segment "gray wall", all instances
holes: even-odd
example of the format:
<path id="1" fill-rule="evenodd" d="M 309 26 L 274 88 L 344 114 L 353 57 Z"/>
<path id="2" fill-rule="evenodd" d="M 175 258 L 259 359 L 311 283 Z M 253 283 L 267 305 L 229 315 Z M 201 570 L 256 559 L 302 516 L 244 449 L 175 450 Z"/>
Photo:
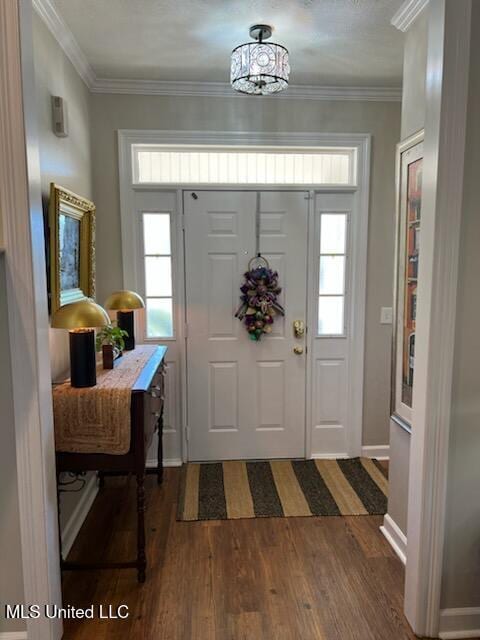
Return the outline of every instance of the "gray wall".
<path id="1" fill-rule="evenodd" d="M 480 3 L 473 2 L 469 90 L 462 220 L 456 320 L 456 336 L 454 360 L 451 429 L 449 451 L 447 513 L 441 608 L 480 607 L 480 462 L 480 377 L 479 373 L 480 345 L 479 319 L 480 313 L 479 275 L 480 271 L 480 252 L 478 246 L 480 235 L 479 192 L 480 142 L 480 121 L 478 115 L 480 108 Z"/>
<path id="2" fill-rule="evenodd" d="M 0 515 L 1 520 L 0 533 L 0 600 L 2 607 L 0 614 L 0 633 L 17 631 L 25 629 L 25 622 L 21 620 L 5 620 L 3 609 L 4 603 L 24 603 L 22 556 L 20 536 L 20 525 L 18 505 L 18 490 L 16 460 L 16 450 L 10 351 L 7 309 L 5 255 L 0 253 L 0 357 L 1 367 L 0 390 Z"/>
<path id="3" fill-rule="evenodd" d="M 425 126 L 425 110 L 427 49 L 428 11 L 424 10 L 409 29 L 405 36 L 403 82 L 401 135 L 402 141 Z"/>
<path id="4" fill-rule="evenodd" d="M 364 445 L 388 444 L 390 348 L 391 332 L 389 326 L 379 325 L 380 307 L 392 305 L 392 265 L 394 217 L 394 149 L 400 134 L 400 107 L 399 103 L 302 101 L 269 99 L 141 96 L 92 94 L 92 135 L 94 197 L 97 207 L 97 279 L 99 300 L 103 300 L 111 291 L 122 286 L 122 263 L 116 130 L 121 129 L 137 129 L 314 132 L 373 133 L 373 152 L 369 233 L 365 376 Z"/>
<path id="5" fill-rule="evenodd" d="M 405 37 L 404 58 L 401 130 L 401 140 L 405 139 L 425 126 L 425 91 L 428 33 L 428 11 L 424 10 L 409 29 Z M 410 434 L 393 421 L 390 421 L 390 456 L 389 479 L 389 497 L 388 512 L 390 516 L 406 535 L 407 529 L 408 491 L 408 483 L 410 452 Z"/>
<path id="6" fill-rule="evenodd" d="M 50 182 L 55 182 L 87 198 L 92 198 L 90 127 L 90 92 L 42 20 L 33 12 L 33 33 L 35 76 L 36 85 L 41 178 L 42 184 L 42 196 L 45 212 L 47 212 Z M 51 329 L 50 336 L 51 348 L 52 375 L 55 380 L 68 370 L 68 332 Z M 69 134 L 67 138 L 59 138 L 52 132 L 51 95 L 63 96 L 67 103 Z"/>
<path id="7" fill-rule="evenodd" d="M 38 122 L 38 131 L 42 195 L 45 214 L 47 216 L 50 182 L 55 182 L 87 198 L 92 198 L 90 92 L 42 20 L 33 12 L 33 39 Z M 50 350 L 53 380 L 68 375 L 69 364 L 68 331 L 50 329 Z M 69 137 L 59 138 L 52 132 L 51 95 L 57 95 L 66 99 Z M 80 492 L 61 495 L 61 518 L 62 530 L 71 515 L 81 496 Z"/>

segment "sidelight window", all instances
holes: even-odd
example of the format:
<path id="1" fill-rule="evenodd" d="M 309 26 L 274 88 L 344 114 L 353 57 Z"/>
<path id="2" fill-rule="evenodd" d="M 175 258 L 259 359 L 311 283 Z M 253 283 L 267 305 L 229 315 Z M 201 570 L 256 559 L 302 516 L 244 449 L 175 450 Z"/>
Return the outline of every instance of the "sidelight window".
<path id="1" fill-rule="evenodd" d="M 345 305 L 346 283 L 347 237 L 347 213 L 322 213 L 320 217 L 320 243 L 319 276 L 318 323 L 318 336 L 343 336 L 345 332 Z"/>
<path id="2" fill-rule="evenodd" d="M 166 338 L 173 337 L 173 295 L 172 272 L 171 237 L 171 222 L 169 213 L 161 213 L 149 212 L 142 214 L 143 220 L 143 251 L 145 286 L 146 308 L 146 337 L 151 338 Z"/>

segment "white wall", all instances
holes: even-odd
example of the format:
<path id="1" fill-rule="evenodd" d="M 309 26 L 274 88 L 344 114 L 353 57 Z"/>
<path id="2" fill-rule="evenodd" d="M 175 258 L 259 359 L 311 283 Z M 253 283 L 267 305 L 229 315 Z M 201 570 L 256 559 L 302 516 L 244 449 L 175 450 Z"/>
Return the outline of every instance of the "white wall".
<path id="1" fill-rule="evenodd" d="M 21 620 L 5 620 L 3 608 L 4 603 L 24 603 L 22 555 L 20 539 L 20 522 L 19 518 L 15 431 L 14 418 L 8 321 L 7 312 L 6 279 L 4 255 L 0 253 L 0 360 L 1 364 L 0 387 L 0 515 L 1 520 L 0 533 L 0 601 L 2 608 L 0 612 L 0 637 L 2 632 L 11 632 L 25 629 L 25 622 Z"/>
<path id="2" fill-rule="evenodd" d="M 33 40 L 38 122 L 38 128 L 42 197 L 45 218 L 48 222 L 48 206 L 50 182 L 55 182 L 87 198 L 92 198 L 91 143 L 90 92 L 42 20 L 33 12 Z M 50 350 L 53 379 L 61 379 L 68 374 L 69 362 L 68 331 L 50 329 Z M 69 137 L 58 138 L 52 131 L 51 100 L 52 95 L 62 96 L 67 104 Z M 61 493 L 61 526 L 62 532 L 83 493 Z"/>
<path id="3" fill-rule="evenodd" d="M 45 215 L 47 220 L 50 182 L 55 182 L 87 198 L 92 198 L 90 127 L 90 93 L 86 86 L 42 20 L 34 12 L 33 19 L 34 59 L 37 102 L 39 144 L 42 193 Z M 54 379 L 60 377 L 68 371 L 69 364 L 68 351 L 68 332 L 52 329 L 50 335 L 51 349 L 52 375 Z M 51 100 L 52 95 L 62 96 L 67 102 L 69 134 L 66 138 L 58 138 L 52 131 Z"/>
<path id="4" fill-rule="evenodd" d="M 97 206 L 97 279 L 99 300 L 103 300 L 111 291 L 122 286 L 122 263 L 116 130 L 121 129 L 143 129 L 290 132 L 357 132 L 373 134 L 370 220 L 369 225 L 368 274 L 366 333 L 364 430 L 363 445 L 388 445 L 389 389 L 391 327 L 379 324 L 380 307 L 392 305 L 394 204 L 394 149 L 400 134 L 400 105 L 396 103 L 295 100 L 285 100 L 246 98 L 177 97 L 93 94 L 92 98 L 94 198 Z"/>
<path id="5" fill-rule="evenodd" d="M 402 141 L 424 127 L 425 123 L 425 90 L 428 36 L 428 16 L 427 11 L 423 11 L 411 26 L 405 37 L 401 131 Z M 411 435 L 391 419 L 390 424 L 390 456 L 389 479 L 389 495 L 388 514 L 406 536 L 407 531 L 408 485 Z"/>
<path id="6" fill-rule="evenodd" d="M 479 278 L 480 270 L 480 217 L 479 213 L 480 123 L 478 115 L 480 108 L 480 4 L 473 1 L 468 111 L 467 124 L 462 223 L 460 245 L 460 262 L 456 314 L 456 333 L 451 424 L 449 451 L 447 511 L 441 608 L 477 607 L 475 628 L 480 628 L 480 408 L 480 333 L 479 328 L 480 306 Z"/>

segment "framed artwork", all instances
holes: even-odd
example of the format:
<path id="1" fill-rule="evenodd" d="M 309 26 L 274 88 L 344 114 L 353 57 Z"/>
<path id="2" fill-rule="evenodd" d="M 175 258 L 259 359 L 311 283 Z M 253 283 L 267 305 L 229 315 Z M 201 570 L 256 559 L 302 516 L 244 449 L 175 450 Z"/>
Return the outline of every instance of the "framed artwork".
<path id="1" fill-rule="evenodd" d="M 423 144 L 423 130 L 397 145 L 397 202 L 394 301 L 394 314 L 392 359 L 391 418 L 406 429 L 411 430 L 412 397 L 415 365 L 415 337 L 417 302 L 418 267 L 419 261 L 422 196 Z"/>
<path id="2" fill-rule="evenodd" d="M 69 191 L 51 182 L 50 189 L 49 214 L 50 240 L 50 277 L 51 313 L 55 312 L 60 306 L 86 298 L 95 296 L 95 205 L 90 201 Z"/>

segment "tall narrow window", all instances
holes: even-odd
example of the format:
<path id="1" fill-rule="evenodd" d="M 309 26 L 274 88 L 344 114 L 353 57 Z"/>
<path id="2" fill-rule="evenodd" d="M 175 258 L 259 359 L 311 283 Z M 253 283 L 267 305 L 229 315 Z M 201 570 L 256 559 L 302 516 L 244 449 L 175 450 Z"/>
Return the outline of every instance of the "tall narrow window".
<path id="1" fill-rule="evenodd" d="M 145 279 L 146 309 L 146 337 L 151 338 L 164 338 L 173 337 L 173 300 L 170 213 L 143 213 L 143 236 Z"/>
<path id="2" fill-rule="evenodd" d="M 318 326 L 318 336 L 341 336 L 345 334 L 345 283 L 347 248 L 347 213 L 322 213 L 320 221 L 320 252 L 319 275 Z"/>

